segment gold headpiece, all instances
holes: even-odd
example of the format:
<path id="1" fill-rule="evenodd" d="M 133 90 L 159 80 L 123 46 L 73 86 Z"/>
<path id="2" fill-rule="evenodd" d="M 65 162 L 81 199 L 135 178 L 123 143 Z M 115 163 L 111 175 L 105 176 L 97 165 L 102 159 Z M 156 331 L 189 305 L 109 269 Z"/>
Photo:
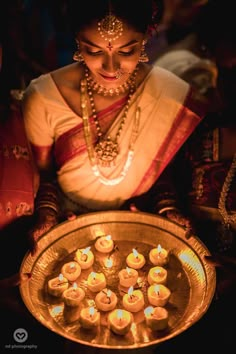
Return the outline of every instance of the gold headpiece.
<path id="1" fill-rule="evenodd" d="M 111 43 L 111 41 L 114 41 L 122 35 L 123 31 L 123 23 L 110 13 L 104 18 L 98 22 L 98 31 L 104 40 L 109 42 L 108 48 L 109 46 L 110 50 L 112 48 Z"/>

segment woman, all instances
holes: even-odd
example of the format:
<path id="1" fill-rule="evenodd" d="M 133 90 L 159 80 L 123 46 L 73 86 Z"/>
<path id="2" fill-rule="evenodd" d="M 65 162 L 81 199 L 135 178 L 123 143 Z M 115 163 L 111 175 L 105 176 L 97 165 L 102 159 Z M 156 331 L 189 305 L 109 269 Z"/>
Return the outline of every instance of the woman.
<path id="1" fill-rule="evenodd" d="M 27 88 L 23 104 L 26 129 L 41 176 L 41 182 L 36 202 L 38 221 L 32 233 L 34 241 L 44 232 L 57 223 L 59 217 L 69 211 L 75 214 L 94 211 L 128 208 L 133 200 L 142 210 L 163 213 L 176 210 L 173 189 L 165 189 L 167 185 L 165 177 L 168 165 L 182 145 L 200 122 L 202 117 L 200 110 L 196 113 L 192 92 L 190 85 L 168 71 L 147 64 L 148 60 L 145 50 L 145 46 L 150 28 L 154 25 L 156 13 L 153 9 L 151 0 L 135 1 L 92 0 L 85 3 L 82 12 L 79 1 L 70 1 L 68 8 L 69 20 L 73 27 L 77 49 L 74 58 L 76 62 L 33 80 Z M 56 187 L 55 180 L 59 187 L 59 196 Z"/>

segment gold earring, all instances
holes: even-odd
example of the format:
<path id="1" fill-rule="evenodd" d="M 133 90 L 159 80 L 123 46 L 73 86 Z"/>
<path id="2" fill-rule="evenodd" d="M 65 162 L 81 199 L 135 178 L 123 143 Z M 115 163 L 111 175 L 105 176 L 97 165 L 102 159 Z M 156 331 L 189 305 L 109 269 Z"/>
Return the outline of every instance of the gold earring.
<path id="1" fill-rule="evenodd" d="M 140 63 L 144 63 L 149 61 L 149 58 L 145 50 L 145 46 L 147 42 L 146 40 L 143 40 L 142 45 L 141 51 L 140 55 L 139 60 Z"/>
<path id="2" fill-rule="evenodd" d="M 80 51 L 79 44 L 78 40 L 76 40 L 77 47 L 77 51 L 75 52 L 73 56 L 73 60 L 78 62 L 79 63 L 83 63 L 85 62 L 83 57 Z"/>

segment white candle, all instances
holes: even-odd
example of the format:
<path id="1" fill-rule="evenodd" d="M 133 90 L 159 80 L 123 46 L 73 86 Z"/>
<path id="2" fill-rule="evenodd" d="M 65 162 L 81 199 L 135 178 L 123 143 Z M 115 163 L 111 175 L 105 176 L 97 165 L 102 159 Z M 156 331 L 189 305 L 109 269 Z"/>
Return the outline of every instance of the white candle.
<path id="1" fill-rule="evenodd" d="M 78 287 L 77 283 L 74 283 L 73 286 L 68 288 L 63 292 L 62 297 L 64 301 L 64 303 L 68 306 L 74 307 L 79 306 L 81 302 L 85 297 L 85 292 L 82 288 Z"/>
<path id="2" fill-rule="evenodd" d="M 133 316 L 129 311 L 122 309 L 115 309 L 109 313 L 108 318 L 108 325 L 109 329 L 113 331 L 116 334 L 120 335 L 124 335 L 129 332 L 130 329 L 133 321 Z"/>
<path id="3" fill-rule="evenodd" d="M 95 245 L 96 250 L 102 253 L 108 253 L 112 251 L 114 247 L 114 243 L 112 239 L 111 235 L 107 235 L 105 236 L 101 236 L 96 240 Z"/>
<path id="4" fill-rule="evenodd" d="M 146 261 L 144 256 L 137 251 L 136 249 L 133 249 L 132 253 L 131 253 L 127 256 L 126 261 L 127 264 L 130 268 L 139 269 L 143 267 Z"/>
<path id="5" fill-rule="evenodd" d="M 131 286 L 128 291 L 128 293 L 123 296 L 122 301 L 123 307 L 127 310 L 131 312 L 137 312 L 141 310 L 144 306 L 144 297 L 142 292 L 140 291 L 142 290 L 133 290 L 133 287 Z"/>
<path id="6" fill-rule="evenodd" d="M 166 284 L 167 282 L 167 270 L 164 268 L 160 266 L 155 266 L 157 267 L 153 267 L 149 270 L 147 279 L 149 284 L 151 285 L 155 283 L 158 284 Z"/>
<path id="7" fill-rule="evenodd" d="M 169 315 L 168 311 L 163 307 L 154 307 L 150 306 L 146 308 L 145 308 L 144 312 L 145 316 L 146 325 L 155 331 L 156 330 L 162 330 L 166 329 L 168 325 Z"/>
<path id="8" fill-rule="evenodd" d="M 138 277 L 138 271 L 134 269 L 127 267 L 125 268 L 127 269 L 121 269 L 118 274 L 119 280 L 120 285 L 124 287 L 128 288 L 135 285 L 137 281 Z"/>
<path id="9" fill-rule="evenodd" d="M 166 304 L 169 300 L 171 293 L 169 289 L 163 284 L 152 284 L 148 289 L 148 299 L 150 304 L 156 306 L 165 306 Z"/>
<path id="10" fill-rule="evenodd" d="M 90 329 L 98 327 L 100 323 L 100 312 L 99 312 L 92 306 L 90 307 L 86 307 L 82 309 L 80 313 L 79 322 L 82 327 L 86 329 Z"/>
<path id="11" fill-rule="evenodd" d="M 79 249 L 77 250 L 75 255 L 75 259 L 79 264 L 82 270 L 83 269 L 87 269 L 91 267 L 93 265 L 94 261 L 94 255 L 92 251 L 91 250 L 90 251 L 91 247 L 88 247 L 84 249 Z"/>
<path id="12" fill-rule="evenodd" d="M 167 264 L 169 260 L 169 251 L 168 251 L 159 244 L 158 245 L 157 247 L 150 250 L 149 254 L 149 258 L 152 264 L 155 265 L 159 266 L 163 266 Z"/>
<path id="13" fill-rule="evenodd" d="M 69 284 L 68 279 L 63 276 L 63 274 L 59 274 L 59 276 L 49 280 L 48 283 L 48 293 L 56 297 L 60 297 L 64 291 L 68 288 Z"/>
<path id="14" fill-rule="evenodd" d="M 81 269 L 80 265 L 76 262 L 75 261 L 71 261 L 71 262 L 66 263 L 62 266 L 61 271 L 61 272 L 65 278 L 66 277 L 70 282 L 73 282 L 79 277 L 81 273 Z"/>
<path id="15" fill-rule="evenodd" d="M 115 293 L 109 289 L 104 289 L 98 293 L 95 298 L 95 302 L 97 309 L 103 311 L 109 311 L 113 310 L 116 306 L 117 305 L 118 299 Z"/>
<path id="16" fill-rule="evenodd" d="M 102 273 L 91 272 L 88 277 L 87 282 L 88 289 L 93 292 L 97 292 L 100 291 L 106 287 L 106 279 L 104 273 L 100 272 Z"/>

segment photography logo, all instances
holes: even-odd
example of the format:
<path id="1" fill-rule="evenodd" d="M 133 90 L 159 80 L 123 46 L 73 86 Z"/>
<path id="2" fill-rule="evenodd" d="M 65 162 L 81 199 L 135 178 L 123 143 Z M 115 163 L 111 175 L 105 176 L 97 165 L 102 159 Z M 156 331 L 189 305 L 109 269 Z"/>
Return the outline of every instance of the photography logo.
<path id="1" fill-rule="evenodd" d="M 25 329 L 21 328 L 19 328 L 14 331 L 13 336 L 14 340 L 18 343 L 24 343 L 28 338 L 28 333 Z"/>

